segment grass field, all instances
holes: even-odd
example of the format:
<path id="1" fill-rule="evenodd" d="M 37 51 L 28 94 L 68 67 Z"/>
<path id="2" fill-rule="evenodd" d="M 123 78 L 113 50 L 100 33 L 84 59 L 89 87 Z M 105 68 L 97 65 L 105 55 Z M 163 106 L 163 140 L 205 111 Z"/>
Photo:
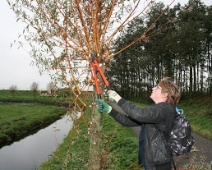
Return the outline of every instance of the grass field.
<path id="1" fill-rule="evenodd" d="M 38 92 L 28 91 L 17 91 L 13 93 L 8 90 L 0 90 L 0 101 L 6 102 L 10 102 L 27 103 L 38 103 L 50 105 L 61 105 L 59 104 L 64 103 L 68 100 L 66 99 L 71 99 L 71 97 L 69 96 L 66 98 L 65 98 L 61 96 L 57 96 L 57 97 L 49 95 L 44 95 L 48 93 L 46 92 L 45 91 L 41 93 L 37 91 Z"/>
<path id="2" fill-rule="evenodd" d="M 1 100 L 0 107 L 0 147 L 6 144 L 12 143 L 12 142 L 20 139 L 30 134 L 35 132 L 41 128 L 46 126 L 58 119 L 61 115 L 65 114 L 66 110 L 64 107 L 58 107 L 58 106 L 42 104 L 42 101 L 36 104 L 36 100 L 33 100 L 34 98 L 33 94 L 29 92 L 17 92 L 16 97 L 14 97 L 7 91 L 0 91 L 0 102 Z M 51 103 L 52 98 L 46 99 L 44 101 L 51 101 L 47 103 Z"/>
<path id="3" fill-rule="evenodd" d="M 191 125 L 194 132 L 211 140 L 212 140 L 212 97 L 198 97 L 200 98 L 195 98 L 191 100 L 187 101 L 182 101 L 179 106 L 181 108 L 184 110 L 185 114 Z"/>

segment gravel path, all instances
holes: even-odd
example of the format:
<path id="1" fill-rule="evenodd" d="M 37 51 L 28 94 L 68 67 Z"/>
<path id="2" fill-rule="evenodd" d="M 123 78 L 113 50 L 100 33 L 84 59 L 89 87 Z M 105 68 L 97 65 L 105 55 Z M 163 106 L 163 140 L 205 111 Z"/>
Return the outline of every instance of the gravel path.
<path id="1" fill-rule="evenodd" d="M 196 152 L 199 152 L 199 154 L 205 156 L 207 162 L 208 162 L 212 161 L 212 141 L 201 136 L 197 134 L 194 134 L 193 132 L 193 136 L 195 141 L 194 147 L 196 147 Z"/>

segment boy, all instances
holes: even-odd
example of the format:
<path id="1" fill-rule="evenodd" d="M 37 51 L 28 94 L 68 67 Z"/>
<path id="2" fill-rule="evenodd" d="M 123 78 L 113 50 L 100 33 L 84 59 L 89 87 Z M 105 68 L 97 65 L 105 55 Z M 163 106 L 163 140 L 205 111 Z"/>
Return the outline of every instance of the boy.
<path id="1" fill-rule="evenodd" d="M 176 114 L 176 106 L 180 98 L 180 92 L 178 87 L 168 78 L 166 78 L 159 82 L 159 83 L 156 87 L 152 88 L 152 92 L 150 98 L 153 100 L 155 104 L 149 107 L 143 108 L 138 107 L 134 105 L 130 102 L 121 97 L 116 91 L 110 90 L 107 92 L 110 101 L 118 104 L 122 108 L 126 115 L 119 112 L 114 109 L 101 99 L 98 99 L 98 109 L 100 113 L 109 113 L 116 121 L 125 126 L 131 127 L 136 126 L 141 126 L 141 129 L 139 139 L 139 165 L 143 165 L 146 170 L 171 170 L 171 161 L 173 161 L 173 158 L 169 149 L 167 146 L 167 142 L 174 122 L 174 118 Z"/>

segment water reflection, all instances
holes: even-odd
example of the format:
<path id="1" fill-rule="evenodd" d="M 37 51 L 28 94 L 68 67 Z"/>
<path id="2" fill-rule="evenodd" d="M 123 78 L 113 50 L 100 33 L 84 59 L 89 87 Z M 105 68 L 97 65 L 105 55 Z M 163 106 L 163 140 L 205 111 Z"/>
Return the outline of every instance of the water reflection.
<path id="1" fill-rule="evenodd" d="M 42 162 L 48 159 L 50 155 L 54 152 L 59 144 L 61 144 L 64 138 L 68 133 L 70 130 L 72 126 L 72 122 L 70 118 L 71 117 L 67 115 L 62 118 L 46 128 L 39 131 L 35 134 L 27 137 L 23 139 L 8 146 L 6 146 L 0 149 L 0 170 L 31 170 L 36 169 L 37 166 Z"/>

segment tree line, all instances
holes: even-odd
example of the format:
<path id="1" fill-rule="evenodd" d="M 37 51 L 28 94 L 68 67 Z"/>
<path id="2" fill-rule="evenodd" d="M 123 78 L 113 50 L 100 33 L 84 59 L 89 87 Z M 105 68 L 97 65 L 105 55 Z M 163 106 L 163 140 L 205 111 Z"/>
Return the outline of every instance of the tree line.
<path id="1" fill-rule="evenodd" d="M 55 84 L 56 83 L 50 82 L 47 84 L 47 89 L 46 89 L 49 94 L 55 94 L 55 93 L 57 89 L 57 88 Z M 33 91 L 35 98 L 39 90 L 39 84 L 35 82 L 33 82 L 30 86 L 30 90 Z M 18 89 L 17 85 L 11 85 L 8 90 L 12 93 L 12 94 L 14 98 L 15 94 L 18 90 Z"/>
<path id="2" fill-rule="evenodd" d="M 178 4 L 164 12 L 162 16 L 157 20 L 157 18 L 163 11 L 165 6 L 162 2 L 156 3 L 152 6 L 145 16 L 134 19 L 120 34 L 114 45 L 114 51 L 118 51 L 128 44 L 129 44 L 137 37 L 146 32 L 146 41 L 140 41 L 132 46 L 116 55 L 111 64 L 111 66 L 108 70 L 108 74 L 111 79 L 112 86 L 122 95 L 127 98 L 140 98 L 149 94 L 158 81 L 165 77 L 172 77 L 181 89 L 183 95 L 189 97 L 196 95 L 207 95 L 212 93 L 212 6 L 207 6 L 199 0 L 189 0 L 189 2 L 183 6 Z M 153 27 L 152 31 L 148 32 L 146 31 L 149 27 Z M 156 19 L 157 21 L 152 25 L 151 25 Z"/>

